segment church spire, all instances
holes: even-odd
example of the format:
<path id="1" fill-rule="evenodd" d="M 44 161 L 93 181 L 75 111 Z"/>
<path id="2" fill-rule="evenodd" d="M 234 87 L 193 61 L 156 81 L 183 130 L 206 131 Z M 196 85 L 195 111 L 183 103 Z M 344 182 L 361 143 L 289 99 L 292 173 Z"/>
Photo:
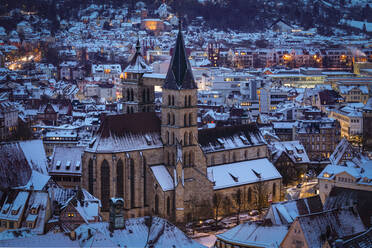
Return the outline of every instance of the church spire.
<path id="1" fill-rule="evenodd" d="M 193 76 L 191 66 L 188 60 L 184 43 L 184 39 L 182 34 L 181 23 L 179 20 L 179 29 L 175 47 L 174 48 L 172 57 L 163 88 L 166 89 L 178 90 L 183 89 L 197 89 Z"/>

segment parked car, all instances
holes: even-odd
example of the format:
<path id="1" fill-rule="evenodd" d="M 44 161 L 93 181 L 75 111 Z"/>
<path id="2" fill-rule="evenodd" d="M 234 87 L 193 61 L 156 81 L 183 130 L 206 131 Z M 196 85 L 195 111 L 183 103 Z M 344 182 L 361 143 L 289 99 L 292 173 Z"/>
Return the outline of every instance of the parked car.
<path id="1" fill-rule="evenodd" d="M 251 210 L 249 213 L 250 216 L 255 216 L 259 214 L 258 210 Z"/>

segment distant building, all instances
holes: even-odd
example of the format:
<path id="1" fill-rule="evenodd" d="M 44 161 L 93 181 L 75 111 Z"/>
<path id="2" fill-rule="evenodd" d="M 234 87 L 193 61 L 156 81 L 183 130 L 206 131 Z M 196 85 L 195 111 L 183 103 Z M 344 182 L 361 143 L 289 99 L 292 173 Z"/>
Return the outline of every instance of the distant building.
<path id="1" fill-rule="evenodd" d="M 340 125 L 338 121 L 327 118 L 322 118 L 315 120 L 298 120 L 298 124 L 295 128 L 295 140 L 299 140 L 304 146 L 311 161 L 312 160 L 317 160 L 319 161 L 327 159 L 332 153 L 336 147 L 340 140 Z"/>
<path id="2" fill-rule="evenodd" d="M 369 99 L 364 108 L 363 109 L 363 138 L 362 136 L 363 149 L 368 151 L 372 149 L 372 98 L 369 98 Z"/>
<path id="3" fill-rule="evenodd" d="M 5 102 L 0 102 L 0 141 L 3 141 L 8 139 L 11 137 L 16 133 L 18 126 L 18 112 L 19 112 L 14 103 L 9 102 L 7 101 L 3 101 Z"/>

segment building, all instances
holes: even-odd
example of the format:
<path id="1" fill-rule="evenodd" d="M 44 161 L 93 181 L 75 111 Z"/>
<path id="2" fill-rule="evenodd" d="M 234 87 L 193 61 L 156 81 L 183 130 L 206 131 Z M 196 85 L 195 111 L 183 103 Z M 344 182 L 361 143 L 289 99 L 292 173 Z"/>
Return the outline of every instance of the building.
<path id="1" fill-rule="evenodd" d="M 54 148 L 59 146 L 62 147 L 76 147 L 76 146 L 79 142 L 79 138 L 77 130 L 73 129 L 71 130 L 61 130 L 47 131 L 43 137 L 43 143 L 47 156 L 49 156 L 53 154 Z"/>
<path id="2" fill-rule="evenodd" d="M 287 141 L 285 142 L 274 142 L 269 145 L 269 147 L 273 163 L 283 177 L 283 184 L 288 184 L 288 183 L 301 180 L 305 173 L 306 173 L 309 162 L 310 162 L 305 149 L 303 145 L 298 141 Z"/>
<path id="3" fill-rule="evenodd" d="M 81 158 L 83 154 L 84 148 L 80 147 L 67 147 L 55 146 L 53 151 L 52 158 L 48 171 L 49 174 L 57 183 L 59 185 L 66 188 L 72 188 L 80 186 L 81 176 Z"/>
<path id="4" fill-rule="evenodd" d="M 372 98 L 370 98 L 363 109 L 363 134 L 362 138 L 363 148 L 365 150 L 371 150 L 372 148 Z"/>
<path id="5" fill-rule="evenodd" d="M 100 212 L 101 203 L 99 199 L 96 198 L 90 194 L 84 189 L 78 189 L 75 195 L 69 199 L 65 203 L 60 210 L 60 223 L 66 226 L 69 230 L 73 230 L 82 224 L 86 224 L 101 221 Z"/>
<path id="6" fill-rule="evenodd" d="M 333 187 L 331 191 L 326 199 L 324 203 L 324 210 L 329 210 L 339 208 L 344 208 L 351 207 L 356 208 L 365 227 L 370 228 L 372 225 L 372 211 L 371 207 L 372 201 L 372 191 L 359 190 L 355 189 L 347 188 Z"/>
<path id="7" fill-rule="evenodd" d="M 133 80 L 124 84 L 124 97 L 126 106 L 131 107 L 130 114 L 118 115 L 109 115 L 104 119 L 96 136 L 85 150 L 82 161 L 82 186 L 102 201 L 103 218 L 108 217 L 109 203 L 111 197 L 119 197 L 125 199 L 125 217 L 131 217 L 142 216 L 151 214 L 161 216 L 176 222 L 185 222 L 195 219 L 195 213 L 207 212 L 206 216 L 212 213 L 211 204 L 214 192 L 213 183 L 207 169 L 207 164 L 212 165 L 206 158 L 215 155 L 216 159 L 213 165 L 230 166 L 235 167 L 233 163 L 250 159 L 263 159 L 267 153 L 266 144 L 260 135 L 258 129 L 248 125 L 219 130 L 207 131 L 219 133 L 218 135 L 207 137 L 208 133 L 199 132 L 197 125 L 197 87 L 186 54 L 182 32 L 179 30 L 176 43 L 167 75 L 162 88 L 162 99 L 161 120 L 153 111 L 152 99 L 153 89 L 139 84 L 138 77 L 145 73 L 148 67 L 143 64 L 139 52 L 139 45 L 128 69 L 135 69 L 127 72 Z M 280 174 L 276 172 L 276 177 L 270 181 L 275 183 L 275 191 L 278 198 L 281 187 L 281 179 Z M 145 103 L 146 109 L 135 110 L 134 106 L 141 106 L 143 88 L 145 99 L 151 99 Z M 260 170 L 260 163 L 256 162 L 251 168 Z M 225 144 L 218 144 L 219 136 Z M 268 168 L 274 168 L 266 159 Z M 235 142 L 230 142 L 230 137 L 234 137 Z M 219 147 L 215 152 L 210 148 Z M 238 166 L 244 166 L 244 162 L 240 162 Z"/>
<path id="8" fill-rule="evenodd" d="M 344 99 L 345 102 L 360 102 L 364 104 L 366 104 L 367 101 L 369 97 L 369 93 L 368 86 L 345 86 L 339 85 L 338 88 L 338 90 L 340 94 Z"/>
<path id="9" fill-rule="evenodd" d="M 366 230 L 359 216 L 358 212 L 351 208 L 344 209 L 335 209 L 317 213 L 298 216 L 290 227 L 280 246 L 281 247 L 291 248 L 302 247 L 330 247 L 333 242 L 339 238 L 343 238 L 363 232 Z"/>
<path id="10" fill-rule="evenodd" d="M 310 160 L 316 160 L 320 161 L 328 158 L 333 152 L 340 140 L 340 124 L 335 120 L 327 118 L 322 118 L 315 120 L 298 120 L 298 124 L 295 128 L 295 140 L 299 140 L 304 146 Z"/>
<path id="11" fill-rule="evenodd" d="M 368 191 L 372 191 L 372 176 L 371 178 L 372 161 L 363 159 L 359 161 L 347 161 L 342 164 L 331 164 L 325 167 L 325 169 L 318 175 L 319 189 L 319 193 L 322 201 L 324 203 L 333 187 L 337 187 L 355 189 Z"/>
<path id="12" fill-rule="evenodd" d="M 334 109 L 330 110 L 329 117 L 335 119 L 340 123 L 341 131 L 341 137 L 345 137 L 347 140 L 356 144 L 360 144 L 362 140 L 363 128 L 363 113 L 354 108 L 345 106 L 346 107 L 344 107 L 340 109 Z"/>
<path id="13" fill-rule="evenodd" d="M 154 92 L 154 85 L 144 83 L 149 81 L 144 78 L 144 75 L 151 75 L 153 71 L 151 67 L 147 65 L 144 59 L 141 54 L 140 49 L 140 44 L 138 39 L 136 46 L 136 52 L 132 56 L 130 60 L 129 64 L 124 70 L 124 75 L 121 81 L 120 86 L 122 90 L 122 95 L 123 109 L 124 113 L 151 112 L 155 111 L 154 106 L 155 97 Z"/>
<path id="14" fill-rule="evenodd" d="M 16 133 L 18 126 L 18 110 L 14 104 L 14 103 L 9 102 L 7 101 L 3 101 L 5 102 L 0 102 L 0 140 L 4 141 L 5 140 L 9 139 L 10 137 Z"/>
<path id="15" fill-rule="evenodd" d="M 259 89 L 258 100 L 259 98 L 259 109 L 260 113 L 267 113 L 272 112 L 272 111 L 277 109 L 277 105 L 284 102 L 288 100 L 288 92 L 285 91 L 279 88 L 275 88 L 265 87 Z"/>

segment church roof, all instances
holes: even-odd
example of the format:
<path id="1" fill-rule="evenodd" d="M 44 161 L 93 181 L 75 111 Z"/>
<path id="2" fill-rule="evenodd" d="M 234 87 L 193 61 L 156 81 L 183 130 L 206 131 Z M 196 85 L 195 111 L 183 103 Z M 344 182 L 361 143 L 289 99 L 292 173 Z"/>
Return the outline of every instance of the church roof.
<path id="1" fill-rule="evenodd" d="M 207 129 L 199 130 L 198 135 L 198 139 L 201 147 L 204 153 L 216 152 L 225 150 L 236 149 L 253 146 L 264 145 L 266 143 L 262 135 L 256 125 L 248 124 L 249 125 L 231 126 L 219 127 L 211 129 Z"/>
<path id="2" fill-rule="evenodd" d="M 141 54 L 139 41 L 138 39 L 136 46 L 136 51 L 133 55 L 128 66 L 125 68 L 124 72 L 137 73 L 150 73 L 153 71 L 151 67 L 147 65 L 144 59 Z"/>
<path id="3" fill-rule="evenodd" d="M 92 141 L 86 149 L 86 151 L 90 152 L 105 153 L 120 152 L 150 149 L 162 147 L 162 144 L 160 132 L 160 120 L 155 113 L 147 112 L 149 113 L 139 113 L 119 115 L 112 115 L 106 116 L 101 125 L 97 135 Z"/>
<path id="4" fill-rule="evenodd" d="M 184 41 L 181 28 L 181 24 L 179 24 L 179 30 L 176 42 L 170 64 L 165 81 L 163 88 L 166 89 L 178 90 L 183 89 L 197 89 L 193 76 L 191 66 L 187 57 Z"/>

